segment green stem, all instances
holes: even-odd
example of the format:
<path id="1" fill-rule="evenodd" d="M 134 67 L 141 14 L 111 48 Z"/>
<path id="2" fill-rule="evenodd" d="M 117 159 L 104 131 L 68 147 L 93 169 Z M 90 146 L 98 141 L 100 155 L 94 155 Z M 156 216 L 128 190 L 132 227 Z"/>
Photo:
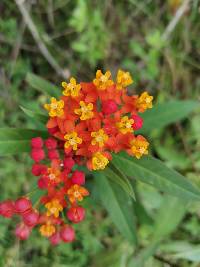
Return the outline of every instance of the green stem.
<path id="1" fill-rule="evenodd" d="M 36 188 L 26 194 L 24 195 L 26 196 L 30 196 L 31 195 L 36 191 L 37 191 L 38 188 Z"/>

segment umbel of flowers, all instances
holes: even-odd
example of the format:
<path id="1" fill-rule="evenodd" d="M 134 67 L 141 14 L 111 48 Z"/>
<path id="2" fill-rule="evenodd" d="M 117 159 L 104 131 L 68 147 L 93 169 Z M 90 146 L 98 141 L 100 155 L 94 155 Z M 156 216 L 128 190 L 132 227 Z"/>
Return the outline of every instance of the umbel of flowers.
<path id="1" fill-rule="evenodd" d="M 84 198 L 90 194 L 84 186 L 85 182 L 85 173 L 76 169 L 78 165 L 85 165 L 90 170 L 103 170 L 109 163 L 112 159 L 112 153 L 117 153 L 121 151 L 125 151 L 130 155 L 139 159 L 144 155 L 148 154 L 148 150 L 149 142 L 141 135 L 136 135 L 137 131 L 143 126 L 143 120 L 138 114 L 152 107 L 152 103 L 153 97 L 146 92 L 139 95 L 129 95 L 126 88 L 134 82 L 129 73 L 119 70 L 115 82 L 112 79 L 110 70 L 103 74 L 101 70 L 97 70 L 95 79 L 91 82 L 82 82 L 79 84 L 73 77 L 68 82 L 62 82 L 62 86 L 63 90 L 60 99 L 52 97 L 49 103 L 43 106 L 48 111 L 49 119 L 46 126 L 50 137 L 44 141 L 41 137 L 32 138 L 31 143 L 31 157 L 34 162 L 32 166 L 32 174 L 38 178 L 37 184 L 39 189 L 44 191 L 44 193 L 33 206 L 30 199 L 26 196 L 21 197 L 15 201 L 9 200 L 0 203 L 0 215 L 9 218 L 17 215 L 20 219 L 19 223 L 16 228 L 15 233 L 19 239 L 24 240 L 28 238 L 33 228 L 38 227 L 41 235 L 49 239 L 52 244 L 56 245 L 62 242 L 72 242 L 75 238 L 75 233 L 72 225 L 81 222 L 85 217 L 85 210 L 80 204 Z"/>

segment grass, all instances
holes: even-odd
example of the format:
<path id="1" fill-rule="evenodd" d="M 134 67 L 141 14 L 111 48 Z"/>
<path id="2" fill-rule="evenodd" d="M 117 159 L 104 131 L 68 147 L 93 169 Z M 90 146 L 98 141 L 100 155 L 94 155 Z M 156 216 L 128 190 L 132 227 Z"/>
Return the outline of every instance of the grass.
<path id="1" fill-rule="evenodd" d="M 156 98 L 156 102 L 165 102 L 171 99 L 190 99 L 199 100 L 200 84 L 199 72 L 200 66 L 198 61 L 200 41 L 198 37 L 200 28 L 198 0 L 190 1 L 189 6 L 166 40 L 164 37 L 167 27 L 182 4 L 181 0 L 156 1 L 146 0 L 139 1 L 135 0 L 117 1 L 78 0 L 74 1 L 64 0 L 57 0 L 25 1 L 25 7 L 29 17 L 28 23 L 23 20 L 23 13 L 13 1 L 2 0 L 0 4 L 0 66 L 0 127 L 31 127 L 35 125 L 22 111 L 19 106 L 23 106 L 37 109 L 47 100 L 45 96 L 31 89 L 25 81 L 27 72 L 33 72 L 48 80 L 53 82 L 59 86 L 64 74 L 66 80 L 72 75 L 86 81 L 92 78 L 97 68 L 110 69 L 114 74 L 118 68 L 127 69 L 133 75 L 135 82 L 133 90 L 138 92 L 148 89 Z M 135 250 L 117 231 L 109 217 L 103 209 L 97 195 L 86 202 L 88 214 L 85 222 L 78 226 L 78 239 L 73 245 L 63 245 L 57 248 L 50 247 L 45 240 L 40 238 L 38 233 L 34 232 L 30 240 L 25 243 L 20 243 L 16 241 L 11 233 L 14 228 L 14 223 L 0 218 L 0 266 L 5 267 L 43 266 L 54 267 L 83 267 L 87 266 L 96 267 L 108 266 L 113 267 L 125 267 L 133 256 L 140 257 L 144 247 L 150 243 L 153 228 L 151 223 L 142 223 L 138 220 L 139 249 Z M 200 146 L 200 115 L 198 111 L 182 123 L 171 126 L 166 129 L 150 133 L 154 153 L 168 165 L 180 171 L 199 186 L 200 170 L 199 150 Z M 180 224 L 172 234 L 167 236 L 162 246 L 145 263 L 145 267 L 159 267 L 170 266 L 193 267 L 198 266 L 200 261 L 195 252 L 200 241 L 199 210 L 199 204 L 197 203 L 188 208 Z M 0 166 L 0 186 L 1 194 L 0 199 L 14 198 L 28 191 L 33 183 L 30 170 L 31 163 L 26 154 L 13 157 L 9 156 L 1 157 Z M 143 184 L 138 184 L 137 188 L 140 198 L 146 209 L 145 216 L 150 220 L 156 216 L 162 203 L 163 198 L 162 194 Z M 39 39 L 31 32 L 30 19 L 34 23 Z M 190 256 L 178 253 L 185 250 L 191 252 Z M 57 65 L 51 63 L 51 58 L 55 61 Z M 41 49 L 41 43 L 47 53 Z"/>

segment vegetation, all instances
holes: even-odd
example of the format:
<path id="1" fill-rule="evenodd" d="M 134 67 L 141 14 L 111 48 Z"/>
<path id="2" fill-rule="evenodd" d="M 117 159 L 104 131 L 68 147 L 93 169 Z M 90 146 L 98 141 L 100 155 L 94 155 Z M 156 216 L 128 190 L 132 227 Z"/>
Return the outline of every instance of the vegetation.
<path id="1" fill-rule="evenodd" d="M 145 89 L 155 96 L 154 109 L 145 115 L 145 124 L 142 131 L 151 141 L 151 154 L 165 162 L 166 166 L 176 169 L 200 190 L 200 111 L 199 107 L 200 79 L 198 73 L 200 67 L 198 60 L 200 42 L 198 38 L 200 28 L 198 0 L 185 1 L 177 0 L 160 1 L 138 0 L 114 1 L 70 0 L 10 1 L 2 0 L 0 4 L 0 66 L 0 127 L 32 128 L 36 129 L 44 127 L 30 110 L 41 112 L 42 105 L 48 101 L 48 85 L 39 76 L 59 87 L 62 80 L 75 76 L 84 81 L 91 80 L 97 69 L 110 70 L 114 73 L 120 68 L 128 70 L 134 78 L 134 92 L 140 93 Z M 104 266 L 115 267 L 163 267 L 167 266 L 198 267 L 200 262 L 200 211 L 199 201 L 192 201 L 196 195 L 182 193 L 181 198 L 174 197 L 178 190 L 172 179 L 180 179 L 175 173 L 166 172 L 167 181 L 153 180 L 151 171 L 142 173 L 138 170 L 137 163 L 129 164 L 122 162 L 125 174 L 135 178 L 130 180 L 135 196 L 136 202 L 126 195 L 126 199 L 119 198 L 122 188 L 101 176 L 101 183 L 98 178 L 88 177 L 88 186 L 93 195 L 83 203 L 87 208 L 87 219 L 77 227 L 78 236 L 75 243 L 68 245 L 64 244 L 54 248 L 36 232 L 25 243 L 15 240 L 12 234 L 14 227 L 13 223 L 0 218 L 0 266 L 5 267 L 45 266 L 52 267 L 100 267 Z M 16 148 L 15 144 L 8 150 L 3 148 L 3 136 L 9 136 L 8 132 L 0 131 L 0 179 L 1 200 L 8 198 L 15 198 L 26 193 L 34 186 L 35 180 L 30 173 L 31 161 L 25 152 L 13 156 L 9 153 Z M 141 164 L 151 170 L 153 158 L 146 161 L 142 159 Z M 104 198 L 105 189 L 109 199 Z M 121 159 L 115 158 L 116 164 Z M 112 202 L 111 209 L 108 203 Z"/>

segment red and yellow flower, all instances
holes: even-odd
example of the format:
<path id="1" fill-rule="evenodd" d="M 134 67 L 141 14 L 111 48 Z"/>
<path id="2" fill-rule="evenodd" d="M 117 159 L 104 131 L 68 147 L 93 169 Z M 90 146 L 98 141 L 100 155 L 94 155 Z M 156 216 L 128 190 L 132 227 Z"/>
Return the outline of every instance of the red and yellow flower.
<path id="1" fill-rule="evenodd" d="M 47 216 L 51 216 L 52 215 L 57 218 L 58 216 L 59 218 L 59 213 L 63 210 L 63 206 L 61 205 L 59 200 L 58 199 L 54 199 L 49 202 L 45 204 L 45 208 L 47 209 Z"/>
<path id="2" fill-rule="evenodd" d="M 111 86 L 115 83 L 110 79 L 111 77 L 111 73 L 110 71 L 106 71 L 106 72 L 104 75 L 101 70 L 97 70 L 96 74 L 96 78 L 93 81 L 94 86 L 95 85 L 98 90 L 106 90 L 108 86 L 109 87 Z"/>
<path id="3" fill-rule="evenodd" d="M 89 192 L 83 187 L 77 184 L 76 184 L 72 186 L 67 190 L 67 194 L 70 202 L 73 203 L 76 201 L 82 201 L 84 197 L 89 195 Z"/>
<path id="4" fill-rule="evenodd" d="M 64 146 L 66 148 L 70 148 L 70 147 L 74 150 L 76 151 L 78 147 L 78 144 L 79 146 L 82 142 L 82 139 L 79 137 L 78 136 L 77 132 L 73 132 L 69 133 L 65 135 L 64 136 L 65 141 L 66 139 Z"/>
<path id="5" fill-rule="evenodd" d="M 62 100 L 57 101 L 56 98 L 52 97 L 51 99 L 51 103 L 50 104 L 46 104 L 45 103 L 44 108 L 49 111 L 49 116 L 52 117 L 61 117 L 64 113 L 64 101 Z"/>
<path id="6" fill-rule="evenodd" d="M 80 88 L 81 90 L 81 85 L 76 83 L 76 79 L 72 77 L 70 80 L 71 81 L 67 84 L 66 82 L 62 82 L 62 87 L 64 88 L 63 93 L 64 96 L 70 96 L 74 98 L 74 97 L 78 97 L 79 96 Z"/>

